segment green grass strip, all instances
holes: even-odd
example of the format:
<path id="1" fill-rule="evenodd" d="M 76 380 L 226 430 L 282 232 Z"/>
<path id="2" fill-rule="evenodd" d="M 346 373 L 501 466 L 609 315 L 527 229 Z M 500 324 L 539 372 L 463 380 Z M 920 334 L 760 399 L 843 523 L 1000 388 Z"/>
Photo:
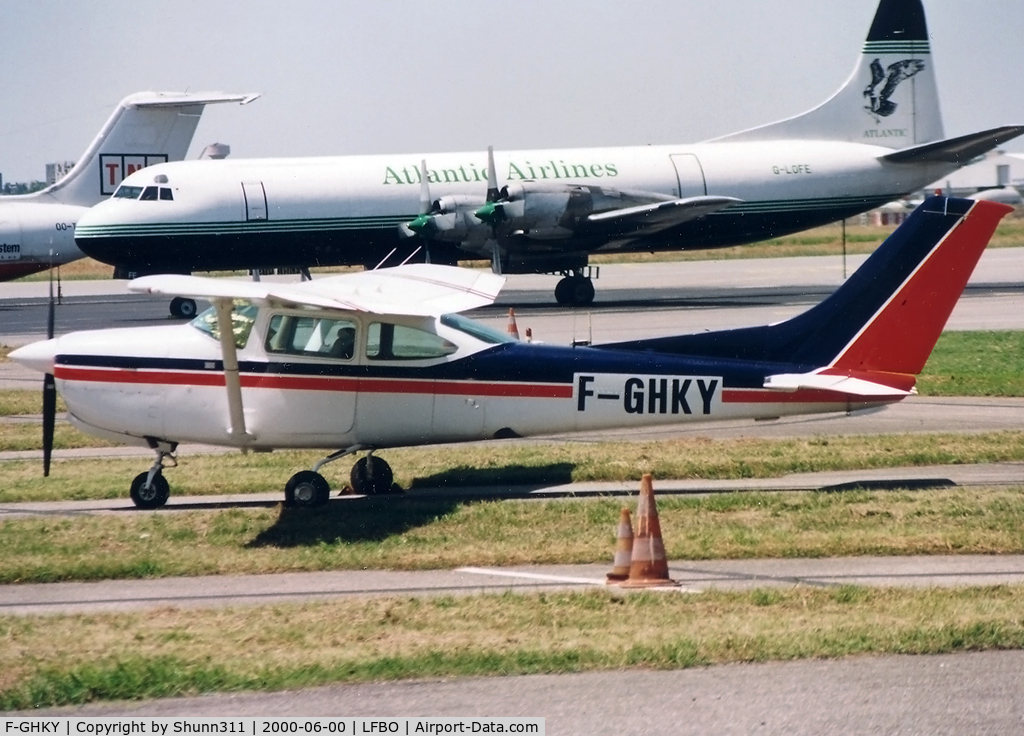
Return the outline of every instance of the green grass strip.
<path id="1" fill-rule="evenodd" d="M 0 677 L 0 710 L 25 709 L 102 700 L 151 698 L 235 690 L 275 690 L 325 684 L 422 678 L 574 672 L 629 668 L 675 669 L 709 664 L 879 654 L 923 654 L 1024 648 L 1024 588 L 1017 586 L 914 590 L 876 589 L 844 586 L 825 590 L 799 587 L 699 594 L 622 594 L 610 591 L 437 598 L 395 598 L 221 610 L 160 610 L 131 614 L 0 618 L 0 655 L 6 666 Z"/>

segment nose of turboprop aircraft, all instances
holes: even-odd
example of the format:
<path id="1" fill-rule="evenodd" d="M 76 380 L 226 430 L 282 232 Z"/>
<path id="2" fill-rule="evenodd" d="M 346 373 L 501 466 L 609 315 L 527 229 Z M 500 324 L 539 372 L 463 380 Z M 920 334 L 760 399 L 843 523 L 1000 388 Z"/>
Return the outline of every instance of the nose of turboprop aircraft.
<path id="1" fill-rule="evenodd" d="M 57 339 L 50 339 L 29 344 L 15 350 L 8 354 L 10 359 L 24 366 L 38 371 L 42 373 L 53 373 L 57 348 Z"/>

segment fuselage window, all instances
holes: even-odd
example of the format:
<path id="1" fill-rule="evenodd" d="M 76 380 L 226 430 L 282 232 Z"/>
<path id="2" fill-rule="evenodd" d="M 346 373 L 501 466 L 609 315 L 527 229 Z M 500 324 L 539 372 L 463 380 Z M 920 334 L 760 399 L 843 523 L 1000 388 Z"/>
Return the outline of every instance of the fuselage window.
<path id="1" fill-rule="evenodd" d="M 154 201 L 158 199 L 158 187 L 154 186 L 148 186 L 143 190 L 142 195 L 138 198 L 141 200 L 154 200 Z"/>
<path id="2" fill-rule="evenodd" d="M 323 357 L 350 360 L 354 354 L 356 331 L 356 324 L 351 320 L 282 314 L 276 314 L 270 320 L 265 347 L 268 353 Z"/>
<path id="3" fill-rule="evenodd" d="M 389 323 L 372 323 L 369 327 L 367 337 L 367 358 L 373 360 L 411 360 L 437 358 L 455 353 L 458 349 L 456 345 L 438 335 L 415 328 Z"/>
<path id="4" fill-rule="evenodd" d="M 138 199 L 143 190 L 142 187 L 122 185 L 114 192 L 113 198 Z"/>

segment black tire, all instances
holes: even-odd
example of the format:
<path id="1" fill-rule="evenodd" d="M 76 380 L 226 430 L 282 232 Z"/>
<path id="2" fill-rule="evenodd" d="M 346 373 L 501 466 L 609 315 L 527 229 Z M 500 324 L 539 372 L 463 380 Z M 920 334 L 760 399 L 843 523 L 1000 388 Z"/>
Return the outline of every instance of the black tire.
<path id="1" fill-rule="evenodd" d="M 195 300 L 188 298 L 183 298 L 179 308 L 179 316 L 186 319 L 193 319 L 197 314 L 198 309 Z"/>
<path id="2" fill-rule="evenodd" d="M 159 471 L 154 476 L 151 484 L 147 488 L 146 483 L 148 476 L 148 472 L 142 472 L 133 481 L 130 488 L 130 496 L 134 504 L 141 509 L 152 509 L 159 508 L 165 505 L 169 497 L 169 484 Z"/>
<path id="3" fill-rule="evenodd" d="M 358 460 L 353 466 L 350 475 L 350 482 L 353 489 L 357 494 L 366 495 L 381 495 L 391 493 L 393 484 L 393 471 L 387 462 L 380 458 L 372 455 L 368 455 Z"/>
<path id="4" fill-rule="evenodd" d="M 285 505 L 290 506 L 311 508 L 325 505 L 329 502 L 330 488 L 326 480 L 319 474 L 313 471 L 308 470 L 298 472 L 290 478 L 285 487 Z"/>
<path id="5" fill-rule="evenodd" d="M 554 295 L 557 303 L 560 305 L 569 305 L 570 293 L 572 286 L 572 279 L 569 277 L 564 277 L 557 283 L 554 291 Z"/>
<path id="6" fill-rule="evenodd" d="M 576 276 L 571 279 L 571 286 L 569 290 L 569 303 L 575 306 L 587 306 L 593 303 L 595 295 L 595 288 L 591 279 L 581 276 Z"/>
<path id="7" fill-rule="evenodd" d="M 169 309 L 171 316 L 175 318 L 190 319 L 194 318 L 197 313 L 197 305 L 194 299 L 182 297 L 175 297 L 170 301 Z"/>

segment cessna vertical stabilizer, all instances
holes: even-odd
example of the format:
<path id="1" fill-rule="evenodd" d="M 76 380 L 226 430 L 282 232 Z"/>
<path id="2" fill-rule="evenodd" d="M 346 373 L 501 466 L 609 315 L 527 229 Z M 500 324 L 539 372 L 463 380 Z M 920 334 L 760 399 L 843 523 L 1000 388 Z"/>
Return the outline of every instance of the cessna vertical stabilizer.
<path id="1" fill-rule="evenodd" d="M 259 95 L 236 95 L 217 92 L 197 93 L 142 92 L 125 97 L 80 159 L 66 176 L 41 191 L 27 195 L 0 197 L 0 281 L 12 279 L 75 260 L 85 255 L 75 246 L 74 233 L 78 219 L 85 210 L 113 194 L 125 178 L 144 167 L 184 159 L 205 105 L 226 102 L 248 103 Z"/>
<path id="2" fill-rule="evenodd" d="M 586 304 L 594 298 L 587 262 L 592 253 L 709 248 L 747 243 L 824 224 L 865 211 L 924 187 L 993 147 L 1024 132 L 1024 126 L 1008 126 L 951 139 L 944 139 L 933 60 L 921 0 L 881 0 L 861 55 L 849 80 L 831 99 L 803 115 L 703 143 L 685 145 L 466 153 L 449 153 L 195 162 L 162 165 L 129 177 L 116 195 L 83 218 L 75 238 L 87 254 L 134 274 L 222 269 L 306 268 L 321 265 L 400 262 L 417 250 L 416 259 L 449 264 L 464 259 L 489 259 L 495 273 L 559 272 L 565 276 L 554 292 L 559 303 Z M 173 192 L 173 201 L 142 201 L 158 176 Z"/>
<path id="3" fill-rule="evenodd" d="M 286 284 L 167 275 L 143 277 L 128 285 L 134 291 L 209 299 L 214 305 L 190 324 L 73 333 L 20 348 L 9 355 L 15 361 L 55 377 L 73 423 L 84 431 L 110 439 L 152 447 L 157 461 L 131 484 L 131 496 L 142 508 L 164 505 L 169 492 L 162 465 L 180 442 L 199 442 L 256 450 L 303 447 L 337 450 L 311 469 L 297 472 L 284 488 L 287 502 L 312 506 L 328 502 L 329 484 L 318 471 L 326 462 L 361 451 L 370 453 L 355 463 L 349 480 L 359 493 L 391 492 L 392 470 L 373 451 L 396 446 L 483 440 L 600 429 L 857 410 L 897 402 L 909 394 L 998 221 L 1013 208 L 997 203 L 935 197 L 927 199 L 834 294 L 812 309 L 790 320 L 766 326 L 585 347 L 522 343 L 456 313 L 493 302 L 504 280 L 492 274 L 433 264 L 415 264 Z"/>

